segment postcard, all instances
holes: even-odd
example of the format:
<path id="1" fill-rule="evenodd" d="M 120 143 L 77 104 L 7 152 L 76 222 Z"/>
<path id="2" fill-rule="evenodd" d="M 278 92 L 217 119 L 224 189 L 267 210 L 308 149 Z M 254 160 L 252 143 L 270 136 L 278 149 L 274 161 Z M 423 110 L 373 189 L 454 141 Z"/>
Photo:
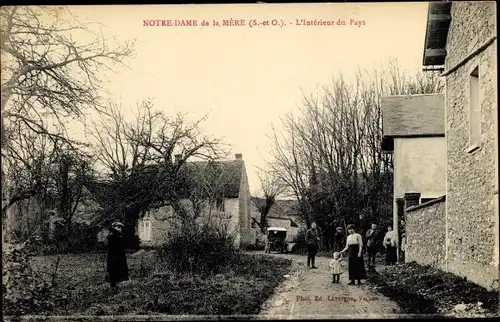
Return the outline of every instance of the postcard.
<path id="1" fill-rule="evenodd" d="M 496 317 L 499 311 L 499 266 L 497 13 L 494 1 L 437 1 L 427 2 L 135 5 L 5 6 L 1 8 L 1 38 L 3 312 L 6 319 L 101 320 L 337 319 L 471 317 Z"/>

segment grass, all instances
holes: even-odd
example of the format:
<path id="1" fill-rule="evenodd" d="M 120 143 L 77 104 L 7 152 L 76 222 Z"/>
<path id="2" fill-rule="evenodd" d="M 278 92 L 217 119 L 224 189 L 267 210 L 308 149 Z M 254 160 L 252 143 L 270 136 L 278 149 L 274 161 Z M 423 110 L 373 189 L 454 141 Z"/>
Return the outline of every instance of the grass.
<path id="1" fill-rule="evenodd" d="M 378 273 L 369 273 L 368 277 L 370 282 L 378 286 L 377 290 L 386 296 L 397 302 L 402 309 L 403 313 L 412 314 L 437 314 L 441 312 L 450 312 L 456 305 L 461 303 L 468 304 L 474 304 L 481 302 L 485 310 L 485 314 L 493 313 L 497 314 L 498 310 L 499 296 L 497 292 L 489 291 L 463 278 L 439 270 L 428 266 L 423 266 L 412 262 L 401 265 L 389 267 Z"/>
<path id="2" fill-rule="evenodd" d="M 228 263 L 223 273 L 205 278 L 195 274 L 177 274 L 171 273 L 155 252 L 142 252 L 142 256 L 128 255 L 129 273 L 132 279 L 121 284 L 117 293 L 112 293 L 104 280 L 106 259 L 105 254 L 60 255 L 58 274 L 58 291 L 63 292 L 65 297 L 52 312 L 40 312 L 40 314 L 61 315 L 83 314 L 88 315 L 149 314 L 237 315 L 258 314 L 261 306 L 283 279 L 289 270 L 291 262 L 290 260 L 261 255 L 251 255 L 243 254 L 238 262 Z M 57 255 L 34 258 L 32 266 L 40 275 L 50 278 L 53 271 L 53 264 L 57 262 Z"/>

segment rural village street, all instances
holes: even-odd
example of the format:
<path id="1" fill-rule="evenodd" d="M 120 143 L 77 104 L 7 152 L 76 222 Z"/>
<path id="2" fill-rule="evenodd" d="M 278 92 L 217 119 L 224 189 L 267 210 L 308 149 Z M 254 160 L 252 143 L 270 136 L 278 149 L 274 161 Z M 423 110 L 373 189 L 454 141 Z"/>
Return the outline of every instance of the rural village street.
<path id="1" fill-rule="evenodd" d="M 339 284 L 333 284 L 328 264 L 331 259 L 327 257 L 316 257 L 316 269 L 309 270 L 306 266 L 307 255 L 277 254 L 272 254 L 269 256 L 277 256 L 294 260 L 290 276 L 276 290 L 275 294 L 264 303 L 260 314 L 261 318 L 288 319 L 313 318 L 331 318 L 386 317 L 398 314 L 399 309 L 396 303 L 377 293 L 374 287 L 366 283 L 360 286 L 350 286 L 346 270 L 342 275 Z M 308 296 L 310 300 L 304 300 Z"/>

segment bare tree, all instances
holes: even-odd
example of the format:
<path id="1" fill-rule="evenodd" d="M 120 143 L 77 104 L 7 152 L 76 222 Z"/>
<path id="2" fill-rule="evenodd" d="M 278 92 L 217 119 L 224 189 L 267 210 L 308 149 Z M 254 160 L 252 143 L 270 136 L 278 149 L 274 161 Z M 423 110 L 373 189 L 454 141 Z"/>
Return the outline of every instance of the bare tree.
<path id="1" fill-rule="evenodd" d="M 123 106 L 115 101 L 109 101 L 107 108 L 107 114 L 99 118 L 99 122 L 94 122 L 89 134 L 93 143 L 93 150 L 99 163 L 105 170 L 106 174 L 117 180 L 124 179 L 129 175 L 131 170 L 145 166 L 149 160 L 151 155 L 149 146 L 142 145 L 140 141 L 143 139 L 151 140 L 153 133 L 157 128 L 158 124 L 161 120 L 161 116 L 158 111 L 155 111 L 151 100 L 146 100 L 138 104 L 132 121 L 126 121 L 124 113 Z"/>
<path id="2" fill-rule="evenodd" d="M 55 182 L 55 188 L 57 204 L 57 214 L 64 220 L 64 224 L 63 238 L 67 241 L 70 237 L 72 233 L 73 221 L 75 215 L 81 202 L 84 197 L 84 185 L 95 177 L 93 166 L 92 157 L 86 154 L 69 149 L 65 150 L 60 149 L 57 153 L 55 162 L 56 166 L 53 178 Z"/>
<path id="3" fill-rule="evenodd" d="M 45 136 L 40 136 L 34 133 L 28 133 L 28 135 L 12 132 L 12 136 L 9 140 L 11 148 L 6 151 L 8 153 L 5 161 L 10 170 L 8 179 L 16 189 L 9 202 L 2 207 L 3 219 L 5 220 L 9 209 L 17 203 L 21 203 L 15 221 L 22 221 L 27 223 L 27 231 L 19 233 L 25 237 L 33 230 L 34 226 L 39 225 L 45 220 L 44 214 L 47 210 L 54 209 L 65 221 L 65 227 L 69 228 L 82 196 L 83 183 L 91 177 L 93 172 L 91 158 L 80 151 L 74 149 L 64 142 Z M 23 201 L 35 201 L 36 214 L 23 213 L 22 208 L 30 203 L 23 205 Z M 25 194 L 18 197 L 19 194 Z"/>
<path id="4" fill-rule="evenodd" d="M 10 148 L 6 150 L 3 159 L 2 166 L 11 170 L 7 172 L 7 177 L 2 176 L 2 180 L 5 180 L 11 184 L 10 196 L 2 206 L 2 215 L 4 232 L 9 227 L 7 214 L 12 207 L 19 203 L 16 220 L 18 224 L 22 224 L 21 220 L 27 219 L 26 221 L 28 230 L 33 229 L 35 225 L 39 225 L 42 218 L 23 218 L 23 209 L 25 205 L 19 204 L 26 200 L 35 199 L 39 210 L 47 209 L 53 205 L 51 194 L 54 190 L 53 180 L 54 166 L 57 154 L 58 144 L 46 137 L 37 135 L 33 133 L 24 136 L 22 132 L 22 127 L 18 126 L 16 128 L 12 127 L 8 135 L 10 143 Z M 5 237 L 11 237 L 9 233 Z"/>
<path id="5" fill-rule="evenodd" d="M 103 71 L 110 70 L 117 64 L 123 65 L 124 59 L 132 54 L 132 44 L 109 46 L 111 40 L 93 32 L 74 17 L 68 9 L 60 7 L 15 6 L 17 7 L 1 7 L 0 12 L 1 27 L 0 42 L 2 62 L 1 104 L 2 114 L 2 155 L 7 157 L 15 154 L 16 146 L 12 146 L 7 138 L 13 137 L 5 134 L 13 132 L 17 135 L 26 136 L 38 135 L 48 137 L 53 144 L 67 144 L 76 150 L 80 145 L 69 138 L 65 123 L 72 119 L 81 120 L 84 116 L 86 109 L 91 108 L 102 110 L 100 100 L 104 89 L 98 75 Z M 16 187 L 5 190 L 6 183 L 2 174 L 2 188 L 8 204 L 33 196 L 36 192 L 38 184 L 34 181 L 21 190 Z M 79 32 L 79 39 L 83 39 L 85 34 L 93 39 L 89 42 L 83 43 L 73 40 L 72 35 Z"/>
<path id="6" fill-rule="evenodd" d="M 312 215 L 308 193 L 310 175 L 312 170 L 310 160 L 307 159 L 312 155 L 307 153 L 309 147 L 303 145 L 298 134 L 300 121 L 298 121 L 296 117 L 291 114 L 287 114 L 281 121 L 283 132 L 278 132 L 274 126 L 272 128 L 272 134 L 270 137 L 272 143 L 271 156 L 271 161 L 267 163 L 270 171 L 273 175 L 281 180 L 289 193 L 298 200 L 301 214 L 307 225 L 309 227 L 312 220 Z"/>
<path id="7" fill-rule="evenodd" d="M 267 227 L 267 216 L 270 210 L 275 203 L 276 197 L 282 194 L 286 191 L 286 186 L 282 181 L 280 177 L 274 175 L 274 172 L 263 171 L 261 170 L 258 174 L 261 184 L 261 196 L 255 196 L 251 198 L 252 204 L 256 207 L 260 214 L 260 222 L 258 222 L 260 229 L 264 233 Z"/>
<path id="8" fill-rule="evenodd" d="M 98 159 L 105 170 L 106 180 L 112 187 L 112 195 L 105 205 L 104 214 L 108 216 L 113 213 L 127 220 L 132 230 L 135 230 L 135 222 L 149 210 L 169 205 L 175 207 L 178 212 L 186 217 L 188 216 L 184 208 L 179 206 L 179 201 L 184 189 L 180 175 L 183 166 L 189 158 L 204 160 L 217 160 L 226 154 L 223 148 L 224 144 L 221 140 L 201 133 L 200 126 L 205 118 L 192 122 L 188 121 L 185 114 L 178 114 L 174 117 L 170 117 L 155 107 L 152 100 L 147 100 L 137 105 L 137 111 L 131 120 L 126 120 L 121 105 L 114 103 L 110 104 L 110 114 L 106 117 L 102 117 L 100 123 L 95 123 L 91 135 L 95 142 L 96 154 Z M 174 160 L 175 155 L 179 157 Z"/>
<path id="9" fill-rule="evenodd" d="M 232 182 L 240 173 L 239 168 L 233 167 L 229 164 L 225 164 L 223 160 L 210 160 L 198 162 L 187 162 L 180 171 L 178 184 L 183 187 L 176 192 L 177 196 L 172 203 L 175 211 L 175 215 L 176 219 L 180 219 L 184 224 L 190 225 L 200 219 L 202 224 L 211 224 L 220 227 L 226 226 L 228 213 L 225 207 L 225 199 L 231 191 Z"/>

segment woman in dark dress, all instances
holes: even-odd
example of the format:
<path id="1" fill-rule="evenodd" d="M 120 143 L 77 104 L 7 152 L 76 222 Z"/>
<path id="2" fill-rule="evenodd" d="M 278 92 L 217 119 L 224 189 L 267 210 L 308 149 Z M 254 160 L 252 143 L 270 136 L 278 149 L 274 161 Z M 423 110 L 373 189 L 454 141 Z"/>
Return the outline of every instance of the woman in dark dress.
<path id="1" fill-rule="evenodd" d="M 128 272 L 128 267 L 126 257 L 125 250 L 122 239 L 122 229 L 124 225 L 120 222 L 116 222 L 112 224 L 108 238 L 107 270 L 107 280 L 110 284 L 112 288 L 115 288 L 119 282 L 125 281 L 129 279 Z"/>
<path id="2" fill-rule="evenodd" d="M 350 282 L 348 285 L 354 285 L 356 280 L 359 286 L 361 283 L 361 279 L 366 279 L 366 272 L 363 257 L 363 242 L 361 234 L 356 233 L 353 225 L 349 225 L 347 228 L 349 234 L 347 238 L 347 243 L 345 248 L 340 252 L 344 253 L 348 250 L 348 270 Z"/>

